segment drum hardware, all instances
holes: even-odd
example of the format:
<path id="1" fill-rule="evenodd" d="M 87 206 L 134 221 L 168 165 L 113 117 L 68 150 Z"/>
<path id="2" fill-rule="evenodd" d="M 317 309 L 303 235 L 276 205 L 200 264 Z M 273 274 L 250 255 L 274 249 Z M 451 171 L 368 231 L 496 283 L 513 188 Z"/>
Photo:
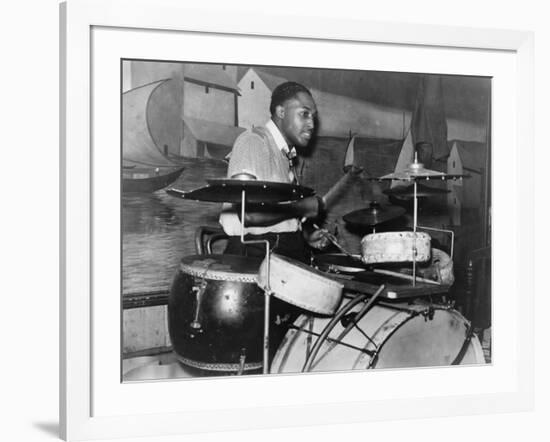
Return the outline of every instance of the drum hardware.
<path id="1" fill-rule="evenodd" d="M 429 306 L 426 310 L 421 311 L 420 314 L 424 317 L 426 321 L 429 320 L 433 320 L 435 312 L 433 306 Z"/>
<path id="2" fill-rule="evenodd" d="M 327 325 L 316 342 L 311 352 L 307 358 L 302 371 L 310 371 L 313 367 L 313 363 L 322 345 L 330 333 L 336 325 L 346 314 L 350 310 L 357 304 L 365 299 L 367 296 L 359 295 L 347 304 L 341 310 L 337 312 L 333 319 Z M 357 322 L 363 318 L 370 309 L 380 295 L 385 290 L 385 285 L 381 285 L 375 293 L 371 296 L 369 300 L 355 316 L 353 320 L 347 324 L 342 332 L 338 336 L 335 341 L 342 341 L 345 336 L 349 333 L 351 329 L 357 326 Z M 333 341 L 328 347 L 324 354 L 317 361 L 318 364 L 335 346 L 337 344 Z M 374 344 L 370 337 L 367 336 L 368 340 Z M 361 329 L 361 333 L 366 335 Z"/>
<path id="3" fill-rule="evenodd" d="M 192 290 L 196 295 L 196 305 L 194 317 L 193 321 L 190 323 L 190 327 L 195 330 L 200 331 L 202 327 L 199 321 L 200 317 L 201 303 L 202 297 L 205 291 L 207 285 L 205 280 L 201 278 L 201 282 L 199 286 L 193 286 Z M 206 276 L 207 269 L 205 273 Z"/>
<path id="4" fill-rule="evenodd" d="M 267 274 L 265 284 L 263 288 L 264 294 L 264 322 L 263 355 L 263 374 L 267 374 L 269 371 L 269 328 L 270 306 L 270 296 L 272 295 L 270 283 L 270 269 L 271 255 L 270 244 L 268 240 L 244 240 L 245 232 L 245 215 L 246 193 L 245 187 L 241 192 L 241 232 L 240 239 L 242 244 L 259 244 L 264 243 L 266 248 L 266 254 L 264 260 L 266 264 Z"/>
<path id="5" fill-rule="evenodd" d="M 451 241 L 450 253 L 450 257 L 452 260 L 454 253 L 454 242 L 455 236 L 454 231 L 447 229 L 438 228 L 423 226 L 418 225 L 417 228 L 424 230 L 427 230 L 440 232 L 447 233 L 450 235 Z"/>
<path id="6" fill-rule="evenodd" d="M 242 348 L 241 350 L 241 354 L 239 358 L 239 368 L 237 372 L 237 375 L 242 375 L 245 369 L 246 353 L 246 348 Z"/>

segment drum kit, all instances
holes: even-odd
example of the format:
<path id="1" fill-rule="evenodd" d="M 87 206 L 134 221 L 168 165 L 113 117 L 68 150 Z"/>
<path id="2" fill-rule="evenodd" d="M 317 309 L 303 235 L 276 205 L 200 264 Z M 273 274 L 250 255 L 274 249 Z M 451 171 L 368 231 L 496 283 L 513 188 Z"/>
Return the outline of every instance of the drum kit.
<path id="1" fill-rule="evenodd" d="M 236 374 L 253 373 L 288 373 L 304 371 L 320 371 L 483 363 L 483 354 L 478 340 L 466 319 L 450 306 L 428 303 L 421 297 L 434 293 L 445 293 L 448 285 L 416 276 L 416 263 L 431 259 L 430 235 L 417 231 L 416 212 L 412 232 L 374 232 L 376 226 L 404 215 L 403 207 L 383 206 L 373 201 L 368 208 L 349 213 L 343 217 L 348 224 L 374 229 L 361 240 L 362 255 L 354 255 L 345 251 L 331 234 L 329 238 L 343 251 L 334 262 L 310 266 L 271 252 L 269 242 L 245 240 L 243 221 L 240 240 L 244 243 L 265 242 L 266 252 L 264 260 L 231 255 L 191 255 L 183 258 L 171 289 L 168 306 L 169 334 L 177 357 L 184 365 L 209 372 Z M 313 190 L 303 186 L 247 179 L 210 179 L 205 187 L 188 192 L 175 189 L 166 191 L 173 196 L 201 201 L 241 203 L 241 220 L 245 219 L 246 203 L 293 201 L 313 195 Z M 300 309 L 301 313 L 293 324 L 288 324 L 286 333 L 270 362 L 270 328 L 273 318 L 270 314 L 271 297 Z M 429 171 L 415 161 L 407 171 L 369 179 L 412 181 L 412 198 L 431 191 L 418 187 L 417 181 L 433 179 L 459 179 L 463 177 Z M 361 281 L 348 281 L 354 272 L 365 273 L 367 265 L 370 273 L 387 281 L 380 284 L 364 284 L 365 291 L 352 290 L 363 285 Z M 413 263 L 412 275 L 372 267 L 385 262 Z M 390 285 L 395 279 L 407 285 L 406 297 L 415 296 L 419 302 L 391 303 L 400 287 Z"/>

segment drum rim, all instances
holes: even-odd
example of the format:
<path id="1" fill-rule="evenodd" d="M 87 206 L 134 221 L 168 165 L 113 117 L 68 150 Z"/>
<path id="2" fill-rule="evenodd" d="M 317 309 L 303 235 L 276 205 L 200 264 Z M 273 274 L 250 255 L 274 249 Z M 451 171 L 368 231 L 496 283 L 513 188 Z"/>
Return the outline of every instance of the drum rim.
<path id="1" fill-rule="evenodd" d="M 179 265 L 180 271 L 188 275 L 205 279 L 210 280 L 221 281 L 244 282 L 257 284 L 258 271 L 261 264 L 261 260 L 243 256 L 224 254 L 207 254 L 205 255 L 189 255 L 182 258 Z M 254 262 L 258 266 L 255 271 L 243 272 L 234 271 L 230 269 L 210 268 L 211 264 L 221 264 L 224 258 L 237 258 L 238 261 L 247 262 Z M 203 261 L 206 265 L 201 266 L 195 263 Z M 194 260 L 192 263 L 184 262 L 185 259 Z"/>
<path id="2" fill-rule="evenodd" d="M 397 236 L 406 237 L 412 237 L 416 236 L 416 238 L 422 240 L 424 239 L 431 240 L 431 236 L 426 232 L 400 231 L 392 231 L 390 232 L 381 232 L 371 233 L 366 235 L 362 238 L 361 243 L 378 238 L 384 239 L 386 237 L 393 237 Z"/>
<path id="3" fill-rule="evenodd" d="M 245 362 L 241 367 L 241 363 L 215 363 L 198 361 L 181 356 L 180 354 L 175 352 L 176 356 L 179 361 L 185 365 L 195 368 L 210 371 L 225 371 L 229 372 L 238 371 L 242 368 L 247 371 L 259 369 L 263 367 L 263 362 Z"/>

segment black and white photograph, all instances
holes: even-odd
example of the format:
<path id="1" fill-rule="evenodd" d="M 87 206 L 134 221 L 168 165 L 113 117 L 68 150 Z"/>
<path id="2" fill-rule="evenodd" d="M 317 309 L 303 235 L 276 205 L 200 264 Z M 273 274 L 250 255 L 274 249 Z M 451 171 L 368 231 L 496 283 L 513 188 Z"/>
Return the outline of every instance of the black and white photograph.
<path id="1" fill-rule="evenodd" d="M 491 113 L 492 79 L 484 76 L 232 64 L 171 60 L 122 59 L 120 64 L 121 136 L 121 376 L 122 382 L 205 377 L 265 375 L 478 365 L 492 363 L 491 258 Z"/>

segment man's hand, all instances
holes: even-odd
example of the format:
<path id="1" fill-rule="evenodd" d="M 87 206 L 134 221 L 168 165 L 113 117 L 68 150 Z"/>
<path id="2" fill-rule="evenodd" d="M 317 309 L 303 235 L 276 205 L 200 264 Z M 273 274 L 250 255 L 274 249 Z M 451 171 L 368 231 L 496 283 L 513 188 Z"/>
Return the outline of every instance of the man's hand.
<path id="1" fill-rule="evenodd" d="M 329 232 L 325 229 L 317 229 L 307 233 L 304 230 L 304 236 L 306 241 L 310 247 L 320 250 L 327 248 L 330 244 L 330 240 L 328 238 Z"/>

